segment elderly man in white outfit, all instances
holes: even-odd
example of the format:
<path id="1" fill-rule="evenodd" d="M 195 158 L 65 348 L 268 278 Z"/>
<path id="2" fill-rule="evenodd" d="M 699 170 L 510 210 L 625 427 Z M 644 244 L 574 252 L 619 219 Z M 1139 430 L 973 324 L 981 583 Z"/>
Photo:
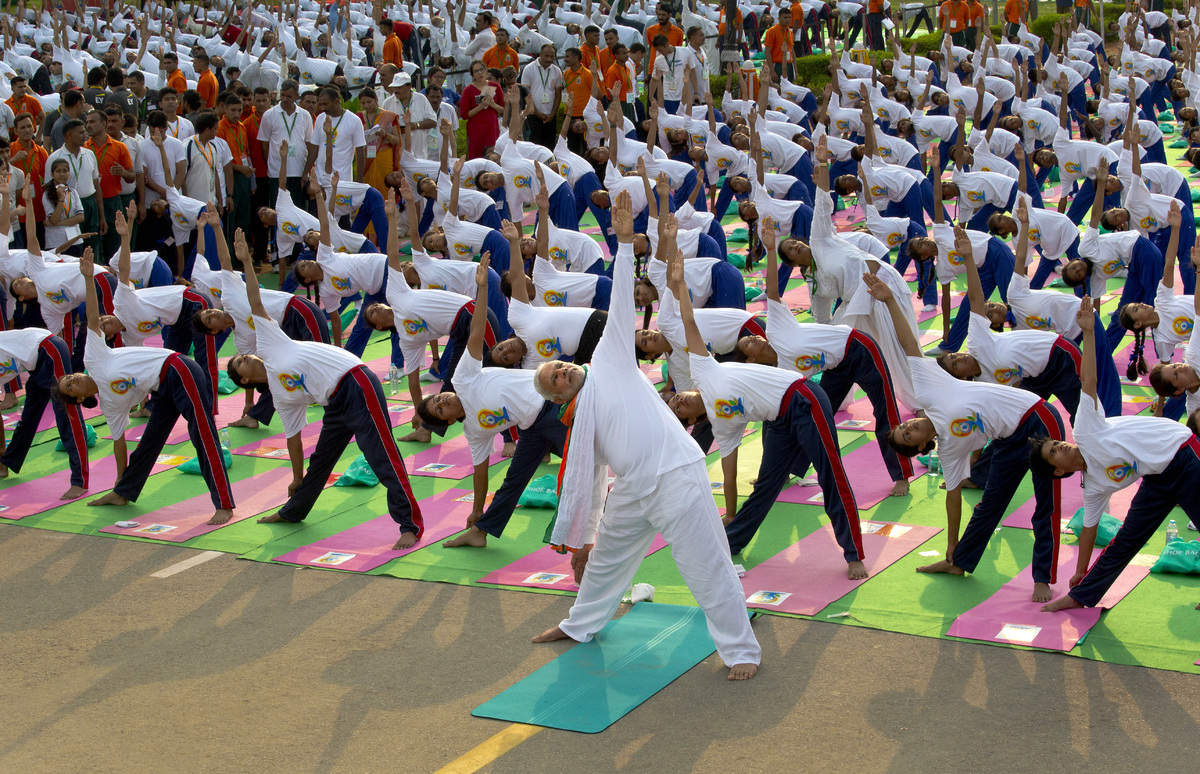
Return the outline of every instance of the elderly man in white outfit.
<path id="1" fill-rule="evenodd" d="M 750 627 L 743 589 L 730 559 L 729 546 L 709 485 L 704 455 L 638 368 L 634 350 L 635 312 L 633 302 L 633 216 L 628 193 L 621 193 L 612 208 L 613 226 L 619 240 L 609 321 L 588 369 L 561 361 L 547 362 L 534 372 L 535 386 L 546 399 L 566 405 L 563 421 L 570 425 L 559 505 L 550 543 L 560 550 L 573 551 L 572 565 L 581 588 L 566 621 L 533 639 L 539 643 L 568 638 L 586 643 L 610 621 L 657 531 L 672 545 L 674 561 L 702 610 L 719 655 L 730 668 L 729 680 L 747 680 L 755 675 L 762 651 Z M 597 478 L 605 476 L 610 467 L 617 478 L 605 504 L 595 485 Z"/>

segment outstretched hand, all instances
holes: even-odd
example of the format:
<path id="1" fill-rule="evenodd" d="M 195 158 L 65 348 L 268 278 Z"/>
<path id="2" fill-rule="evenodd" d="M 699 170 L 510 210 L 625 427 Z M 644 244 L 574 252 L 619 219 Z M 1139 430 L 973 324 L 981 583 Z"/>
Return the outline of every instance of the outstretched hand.
<path id="1" fill-rule="evenodd" d="M 520 232 L 512 221 L 506 219 L 502 221 L 500 230 L 502 235 L 510 242 L 519 238 Z"/>
<path id="2" fill-rule="evenodd" d="M 954 231 L 954 243 L 955 251 L 965 258 L 972 258 L 972 247 L 969 235 L 965 228 L 961 226 L 955 226 Z"/>
<path id="3" fill-rule="evenodd" d="M 1085 332 L 1094 331 L 1095 321 L 1095 313 L 1091 297 L 1085 295 L 1081 301 L 1080 309 L 1078 310 L 1076 320 L 1081 330 Z"/>
<path id="4" fill-rule="evenodd" d="M 868 272 L 863 274 L 863 280 L 870 295 L 877 300 L 886 303 L 894 297 L 890 289 L 884 281 L 873 274 Z"/>
<path id="5" fill-rule="evenodd" d="M 760 232 L 760 236 L 764 249 L 768 251 L 772 251 L 776 250 L 777 244 L 777 236 L 775 226 L 775 222 L 770 216 L 765 216 L 762 220 Z"/>
<path id="6" fill-rule="evenodd" d="M 81 275 L 87 279 L 92 280 L 94 276 L 94 265 L 93 252 L 92 248 L 88 247 L 84 251 L 83 255 L 79 258 L 79 266 Z"/>
<path id="7" fill-rule="evenodd" d="M 475 280 L 477 287 L 482 288 L 488 287 L 489 279 L 490 251 L 485 251 L 482 255 L 476 269 Z"/>

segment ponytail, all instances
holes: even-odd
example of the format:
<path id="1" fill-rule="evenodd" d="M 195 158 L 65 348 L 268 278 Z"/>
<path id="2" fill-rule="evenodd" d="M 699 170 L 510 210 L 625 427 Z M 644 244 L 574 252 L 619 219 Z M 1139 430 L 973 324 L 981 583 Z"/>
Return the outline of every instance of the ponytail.
<path id="1" fill-rule="evenodd" d="M 1126 376 L 1129 381 L 1136 381 L 1140 380 L 1141 376 L 1147 375 L 1149 371 L 1144 355 L 1146 328 L 1141 328 L 1133 331 L 1135 339 L 1135 345 L 1126 372 Z"/>

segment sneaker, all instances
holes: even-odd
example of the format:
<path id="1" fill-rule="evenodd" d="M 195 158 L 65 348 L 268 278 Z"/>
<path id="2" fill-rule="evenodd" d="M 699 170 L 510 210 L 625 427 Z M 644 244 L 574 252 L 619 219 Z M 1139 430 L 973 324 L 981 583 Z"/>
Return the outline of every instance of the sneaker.
<path id="1" fill-rule="evenodd" d="M 445 380 L 433 369 L 429 369 L 429 370 L 422 372 L 419 378 L 419 382 L 426 383 L 438 382 Z"/>
<path id="2" fill-rule="evenodd" d="M 1193 521 L 1189 520 L 1187 528 L 1192 531 L 1199 531 L 1196 525 Z"/>
<path id="3" fill-rule="evenodd" d="M 927 356 L 937 358 L 944 354 L 947 354 L 947 351 L 943 349 L 940 345 L 938 345 L 923 353 Z"/>
<path id="4" fill-rule="evenodd" d="M 939 307 L 935 304 L 928 304 L 923 306 L 921 312 L 926 313 L 936 311 Z"/>

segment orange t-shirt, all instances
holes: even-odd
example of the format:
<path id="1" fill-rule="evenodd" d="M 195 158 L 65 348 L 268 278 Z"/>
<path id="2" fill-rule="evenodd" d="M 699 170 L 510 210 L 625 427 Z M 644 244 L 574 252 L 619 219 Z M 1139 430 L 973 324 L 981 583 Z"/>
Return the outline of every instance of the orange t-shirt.
<path id="1" fill-rule="evenodd" d="M 953 2 L 953 0 L 948 0 L 940 7 L 939 16 L 942 21 L 944 31 L 951 33 L 961 32 L 966 29 L 969 17 L 969 8 L 967 2 Z"/>
<path id="2" fill-rule="evenodd" d="M 41 222 L 45 217 L 42 200 L 44 173 L 49 153 L 43 146 L 31 142 L 31 147 L 24 147 L 20 140 L 16 139 L 10 144 L 10 152 L 13 157 L 23 150 L 27 151 L 27 156 L 22 162 L 12 164 L 25 174 L 26 180 L 30 181 L 34 197 L 34 206 L 37 220 Z"/>
<path id="3" fill-rule="evenodd" d="M 181 71 L 177 69 L 169 75 L 167 81 L 167 85 L 177 91 L 181 98 L 183 94 L 187 89 L 187 82 L 185 77 Z"/>
<path id="4" fill-rule="evenodd" d="M 597 47 L 593 47 L 586 44 L 581 44 L 580 48 L 582 56 L 581 61 L 583 67 L 590 70 L 592 62 L 595 61 L 599 64 L 599 51 Z M 605 73 L 608 68 L 600 68 L 601 73 Z"/>
<path id="5" fill-rule="evenodd" d="M 1010 23 L 1017 24 L 1021 22 L 1027 6 L 1024 0 L 1007 0 L 1005 7 L 1005 18 Z"/>
<path id="6" fill-rule="evenodd" d="M 628 68 L 624 65 L 618 62 L 614 62 L 608 69 L 605 74 L 604 81 L 605 88 L 607 92 L 611 92 L 612 88 L 619 83 L 621 87 L 619 98 L 622 102 L 626 101 L 632 85 L 632 78 Z"/>
<path id="7" fill-rule="evenodd" d="M 210 109 L 215 108 L 217 98 L 219 91 L 219 84 L 214 74 L 209 70 L 200 74 L 198 81 L 197 90 L 205 106 Z"/>
<path id="8" fill-rule="evenodd" d="M 132 169 L 132 161 L 127 146 L 122 142 L 114 140 L 106 135 L 104 144 L 98 146 L 89 138 L 85 143 L 85 147 L 93 151 L 96 157 L 101 185 L 100 190 L 101 198 L 106 199 L 120 195 L 123 181 L 120 176 L 112 174 L 110 170 L 113 165 L 118 165 L 127 170 Z"/>
<path id="9" fill-rule="evenodd" d="M 564 89 L 572 98 L 572 116 L 577 117 L 581 116 L 588 103 L 592 93 L 592 84 L 593 80 L 591 71 L 581 66 L 574 72 L 568 70 L 564 72 Z"/>
<path id="10" fill-rule="evenodd" d="M 976 1 L 969 4 L 969 15 L 970 23 L 973 24 L 980 19 L 986 19 L 987 13 L 982 4 Z"/>
<path id="11" fill-rule="evenodd" d="M 488 67 L 502 70 L 507 66 L 518 67 L 519 63 L 519 59 L 515 50 L 507 46 L 502 54 L 498 46 L 494 46 L 486 51 L 481 58 L 482 63 Z"/>
<path id="12" fill-rule="evenodd" d="M 233 163 L 243 165 L 253 161 L 249 157 L 249 144 L 247 130 L 245 124 L 239 121 L 236 126 L 226 118 L 222 118 L 218 123 L 217 136 L 226 143 L 233 157 Z"/>
<path id="13" fill-rule="evenodd" d="M 607 72 L 608 68 L 616 61 L 611 49 L 604 47 L 599 49 L 597 58 L 600 72 L 603 73 Z"/>
<path id="14" fill-rule="evenodd" d="M 19 103 L 15 102 L 15 97 L 11 97 L 4 102 L 12 109 L 14 116 L 24 112 L 28 112 L 34 117 L 35 122 L 39 119 L 43 112 L 39 101 L 30 95 L 25 95 Z"/>
<path id="15" fill-rule="evenodd" d="M 884 4 L 883 0 L 869 0 L 868 7 L 868 13 L 875 14 L 879 14 L 884 13 Z"/>
<path id="16" fill-rule="evenodd" d="M 763 38 L 763 45 L 768 49 L 771 62 L 781 64 L 790 58 L 790 48 L 793 38 L 792 30 L 777 23 L 768 29 Z"/>
<path id="17" fill-rule="evenodd" d="M 262 153 L 258 135 L 261 118 L 252 107 L 249 116 L 243 114 L 242 125 L 245 129 L 249 148 L 249 153 L 256 177 L 268 177 L 267 163 Z"/>
<path id="18" fill-rule="evenodd" d="M 398 36 L 394 32 L 386 38 L 383 47 L 383 54 L 382 58 L 384 63 L 390 63 L 399 68 L 403 67 L 402 45 Z"/>
<path id="19" fill-rule="evenodd" d="M 724 4 L 720 4 L 720 22 L 718 26 L 720 36 L 725 34 L 725 24 L 724 20 L 725 8 Z M 744 22 L 742 13 L 740 9 L 736 12 L 735 23 L 740 30 Z"/>
<path id="20" fill-rule="evenodd" d="M 659 34 L 665 34 L 669 43 L 673 46 L 682 46 L 684 41 L 684 34 L 682 29 L 678 25 L 672 24 L 669 29 L 665 28 L 658 24 L 655 24 L 646 29 L 646 44 L 649 56 L 649 63 L 648 68 L 652 68 L 658 51 L 653 47 L 652 41 Z"/>

